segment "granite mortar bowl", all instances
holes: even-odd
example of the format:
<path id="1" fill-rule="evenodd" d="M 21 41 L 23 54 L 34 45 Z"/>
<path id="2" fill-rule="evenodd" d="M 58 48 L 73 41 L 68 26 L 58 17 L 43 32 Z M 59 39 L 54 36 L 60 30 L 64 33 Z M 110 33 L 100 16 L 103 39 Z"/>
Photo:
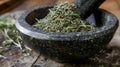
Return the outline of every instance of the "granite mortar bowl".
<path id="1" fill-rule="evenodd" d="M 109 12 L 106 11 L 102 9 L 98 9 L 94 12 L 97 25 L 98 29 L 93 30 L 84 32 L 69 32 L 71 33 L 63 32 L 48 32 L 44 31 L 41 29 L 34 28 L 32 25 L 36 23 L 36 18 L 39 19 L 41 19 L 45 17 L 49 12 L 49 10 L 48 9 L 52 7 L 48 6 L 46 7 L 35 7 L 27 10 L 23 12 L 23 13 L 18 19 L 16 23 L 16 26 L 19 31 L 21 36 L 22 36 L 23 40 L 24 43 L 32 49 L 46 57 L 58 62 L 65 63 L 79 63 L 85 61 L 99 53 L 100 50 L 106 48 L 107 45 L 110 41 L 114 35 L 115 32 L 118 27 L 118 20 L 114 15 Z"/>

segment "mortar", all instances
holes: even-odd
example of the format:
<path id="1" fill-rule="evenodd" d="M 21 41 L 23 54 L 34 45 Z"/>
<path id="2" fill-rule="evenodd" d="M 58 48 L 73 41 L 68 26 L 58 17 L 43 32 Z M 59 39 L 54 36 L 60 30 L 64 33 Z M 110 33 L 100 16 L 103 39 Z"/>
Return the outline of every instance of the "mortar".
<path id="1" fill-rule="evenodd" d="M 92 57 L 93 57 L 97 54 L 99 54 L 100 50 L 105 49 L 106 47 L 113 37 L 117 28 L 118 28 L 118 19 L 111 13 L 105 10 L 101 9 L 99 9 L 95 10 L 94 14 L 98 29 L 93 30 L 89 31 L 81 32 L 68 32 L 70 33 L 62 32 L 48 32 L 41 30 L 43 29 L 38 29 L 31 26 L 36 23 L 36 18 L 39 19 L 41 19 L 45 17 L 49 12 L 49 10 L 48 9 L 52 7 L 48 6 L 45 6 L 47 7 L 35 7 L 24 11 L 18 19 L 15 24 L 20 33 L 20 34 L 22 37 L 24 44 L 28 46 L 32 49 L 44 56 L 58 62 L 63 63 L 79 63 L 87 60 Z"/>

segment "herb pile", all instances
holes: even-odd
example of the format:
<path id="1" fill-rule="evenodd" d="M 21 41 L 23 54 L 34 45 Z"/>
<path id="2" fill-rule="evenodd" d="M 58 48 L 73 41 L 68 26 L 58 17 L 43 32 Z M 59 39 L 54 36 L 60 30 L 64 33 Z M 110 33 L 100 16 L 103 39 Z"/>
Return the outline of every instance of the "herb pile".
<path id="1" fill-rule="evenodd" d="M 50 12 L 49 13 L 45 18 L 38 20 L 36 21 L 38 21 L 34 26 L 34 27 L 42 29 L 45 31 L 52 32 L 74 32 L 89 31 L 95 29 L 95 27 L 91 25 L 87 22 L 80 19 L 80 15 L 78 14 L 74 11 L 75 7 L 74 4 L 72 4 L 67 2 L 65 3 L 54 6 L 52 9 L 49 9 Z"/>
<path id="2" fill-rule="evenodd" d="M 3 46 L 10 45 L 16 45 L 16 46 L 21 48 L 21 44 L 22 40 L 18 33 L 18 32 L 15 26 L 15 19 L 13 18 L 0 18 L 0 33 L 1 31 L 4 38 L 4 41 L 2 43 Z"/>

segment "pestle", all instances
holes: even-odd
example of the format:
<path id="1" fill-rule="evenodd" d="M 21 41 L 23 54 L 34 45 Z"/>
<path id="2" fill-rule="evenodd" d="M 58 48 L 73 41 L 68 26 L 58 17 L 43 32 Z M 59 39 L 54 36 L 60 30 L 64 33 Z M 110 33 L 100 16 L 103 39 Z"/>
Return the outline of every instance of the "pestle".
<path id="1" fill-rule="evenodd" d="M 85 20 L 86 19 L 99 7 L 105 0 L 76 0 L 74 4 L 75 4 L 76 8 L 76 12 L 80 14 L 81 18 L 81 19 Z"/>

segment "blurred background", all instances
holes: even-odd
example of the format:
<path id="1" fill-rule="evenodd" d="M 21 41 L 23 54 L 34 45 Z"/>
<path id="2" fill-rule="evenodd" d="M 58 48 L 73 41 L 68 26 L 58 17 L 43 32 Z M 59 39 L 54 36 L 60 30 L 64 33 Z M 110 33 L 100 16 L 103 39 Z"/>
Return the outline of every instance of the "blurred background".
<path id="1" fill-rule="evenodd" d="M 64 1 L 74 2 L 74 0 L 0 0 L 0 14 L 3 14 L 7 12 L 19 11 L 20 10 L 28 9 L 34 6 L 42 5 L 43 6 L 52 4 L 57 3 L 66 2 Z M 118 17 L 120 17 L 120 0 L 106 0 L 101 6 L 100 8 L 102 8 L 109 11 L 113 13 Z"/>

